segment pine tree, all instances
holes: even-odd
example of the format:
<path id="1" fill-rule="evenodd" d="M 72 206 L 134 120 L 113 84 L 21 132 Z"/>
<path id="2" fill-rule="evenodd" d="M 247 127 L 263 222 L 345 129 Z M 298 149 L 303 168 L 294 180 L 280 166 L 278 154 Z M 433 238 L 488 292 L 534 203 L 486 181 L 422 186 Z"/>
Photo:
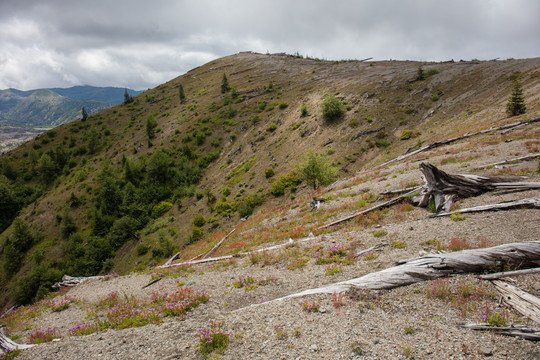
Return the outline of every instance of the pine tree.
<path id="1" fill-rule="evenodd" d="M 81 112 L 82 110 L 82 121 L 86 121 L 88 119 L 88 115 L 84 106 L 83 105 Z"/>
<path id="2" fill-rule="evenodd" d="M 125 104 L 129 104 L 129 103 L 133 102 L 133 99 L 131 95 L 130 96 L 126 87 L 125 89 L 124 98 L 124 102 Z"/>
<path id="3" fill-rule="evenodd" d="M 179 87 L 179 94 L 180 102 L 183 103 L 185 102 L 186 98 L 184 92 L 184 90 L 182 84 L 180 84 Z"/>
<path id="4" fill-rule="evenodd" d="M 224 93 L 228 92 L 231 89 L 228 83 L 228 80 L 225 74 L 225 72 L 223 75 L 221 87 L 221 92 Z"/>
<path id="5" fill-rule="evenodd" d="M 422 66 L 421 65 L 418 67 L 417 76 L 416 80 L 419 81 L 425 80 L 426 76 Z"/>
<path id="6" fill-rule="evenodd" d="M 516 80 L 514 86 L 512 93 L 507 104 L 507 111 L 508 115 L 513 116 L 524 114 L 526 111 L 526 107 L 523 95 L 522 86 L 520 82 Z"/>

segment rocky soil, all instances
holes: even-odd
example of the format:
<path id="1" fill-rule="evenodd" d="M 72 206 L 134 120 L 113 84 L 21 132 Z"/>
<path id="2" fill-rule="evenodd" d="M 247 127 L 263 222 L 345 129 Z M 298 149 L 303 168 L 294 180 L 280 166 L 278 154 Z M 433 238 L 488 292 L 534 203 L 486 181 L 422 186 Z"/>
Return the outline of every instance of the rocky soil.
<path id="1" fill-rule="evenodd" d="M 288 299 L 271 302 L 276 298 L 324 285 L 357 277 L 392 266 L 396 261 L 437 251 L 437 244 L 447 247 L 460 239 L 472 248 L 540 239 L 540 218 L 538 210 L 523 209 L 466 215 L 464 220 L 445 218 L 430 219 L 426 210 L 399 206 L 392 208 L 379 223 L 366 226 L 355 220 L 335 231 L 293 243 L 280 250 L 270 251 L 258 259 L 251 255 L 218 262 L 133 274 L 105 280 L 90 280 L 72 288 L 64 295 L 78 300 L 67 309 L 53 313 L 48 310 L 28 321 L 26 327 L 13 332 L 22 344 L 34 330 L 55 327 L 62 337 L 59 341 L 39 345 L 22 352 L 16 359 L 204 359 L 198 350 L 198 329 L 208 327 L 210 321 L 220 321 L 230 336 L 230 344 L 221 354 L 211 354 L 210 358 L 233 359 L 443 359 L 539 359 L 540 349 L 536 343 L 489 332 L 477 332 L 461 328 L 461 324 L 479 322 L 486 313 L 500 312 L 508 322 L 533 325 L 531 321 L 499 303 L 496 291 L 489 282 L 478 280 L 472 275 L 457 276 L 438 285 L 426 282 L 390 290 L 349 292 L 343 295 Z M 149 301 L 153 292 L 172 293 L 179 286 L 206 291 L 211 299 L 180 318 L 166 318 L 162 324 L 119 330 L 110 329 L 85 336 L 67 336 L 68 330 L 85 321 L 96 303 L 116 290 L 121 300 L 130 303 Z M 478 145 L 482 138 L 445 147 L 429 153 L 429 160 L 450 173 L 463 173 L 487 164 L 528 153 L 526 141 L 519 139 L 521 133 L 516 130 L 513 141 Z M 383 170 L 386 174 L 348 188 L 351 194 L 368 187 L 373 193 L 399 188 L 411 181 L 419 181 L 418 163 L 428 156 L 423 155 Z M 326 275 L 326 265 L 316 265 L 316 258 L 331 246 L 339 244 L 343 246 L 351 263 L 334 275 Z M 540 195 L 540 190 L 515 193 L 492 193 L 460 201 L 460 208 Z M 508 167 L 474 170 L 478 174 L 511 173 L 534 173 L 539 161 L 533 160 Z M 540 297 L 540 275 L 515 277 L 515 285 Z M 250 290 L 234 287 L 233 283 L 248 275 L 256 279 L 276 278 L 267 284 Z M 371 258 L 354 259 L 353 253 L 377 244 L 386 245 Z M 336 196 L 317 211 L 323 212 L 353 200 Z M 288 210 L 282 218 L 293 218 L 310 209 L 303 207 Z M 448 286 L 448 294 L 437 297 L 432 294 L 433 286 Z M 319 303 L 319 310 L 312 312 L 303 310 L 303 301 Z M 330 186 L 325 195 L 335 194 L 350 178 Z M 306 266 L 294 269 L 291 262 L 307 258 Z M 162 277 L 160 281 L 143 289 L 151 280 L 151 272 Z M 528 135 L 539 133 L 538 128 L 527 128 Z M 349 214 L 338 213 L 329 221 Z M 464 295 L 464 288 L 469 288 L 472 295 Z"/>

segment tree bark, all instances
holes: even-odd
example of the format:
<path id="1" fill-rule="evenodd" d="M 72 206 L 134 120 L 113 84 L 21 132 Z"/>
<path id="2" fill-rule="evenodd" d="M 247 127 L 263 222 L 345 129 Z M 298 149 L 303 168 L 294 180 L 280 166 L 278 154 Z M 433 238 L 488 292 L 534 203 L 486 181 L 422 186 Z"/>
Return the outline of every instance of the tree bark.
<path id="1" fill-rule="evenodd" d="M 512 285 L 502 280 L 493 280 L 492 282 L 502 296 L 503 301 L 523 315 L 531 319 L 538 324 L 540 321 L 540 299 L 535 296 Z"/>

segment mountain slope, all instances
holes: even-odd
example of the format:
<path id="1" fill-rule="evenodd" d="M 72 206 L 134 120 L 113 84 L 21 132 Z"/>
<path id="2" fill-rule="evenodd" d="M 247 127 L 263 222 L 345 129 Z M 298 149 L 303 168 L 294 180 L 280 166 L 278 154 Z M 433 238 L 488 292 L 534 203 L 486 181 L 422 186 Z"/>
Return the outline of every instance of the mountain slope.
<path id="1" fill-rule="evenodd" d="M 76 119 L 81 116 L 81 108 L 85 107 L 88 113 L 92 114 L 108 108 L 113 105 L 123 102 L 125 89 L 109 87 L 105 88 L 86 86 L 78 86 L 70 88 L 41 89 L 26 91 L 21 91 L 14 89 L 0 90 L 0 123 L 17 126 L 40 126 L 45 127 L 56 126 Z M 136 95 L 141 91 L 127 90 L 131 96 Z"/>
<path id="2" fill-rule="evenodd" d="M 372 167 L 417 146 L 516 120 L 507 118 L 504 111 L 515 77 L 521 78 L 529 111 L 521 120 L 538 116 L 540 59 L 458 63 L 376 62 L 334 62 L 277 55 L 242 53 L 213 61 L 135 97 L 134 102 L 120 105 L 91 116 L 87 121 L 78 120 L 55 128 L 1 157 L 2 189 L 6 195 L 3 205 L 8 210 L 1 225 L 3 303 L 32 301 L 42 296 L 50 284 L 64 274 L 85 275 L 115 271 L 123 273 L 152 266 L 182 248 L 181 258 L 186 259 L 208 249 L 244 216 L 252 214 L 243 232 L 236 231 L 219 251 L 231 252 L 249 249 L 262 243 L 306 235 L 330 218 L 359 207 L 362 201 L 351 204 L 340 200 L 324 214 L 297 214 L 314 193 L 293 173 L 309 150 L 325 154 L 339 170 L 338 177 L 343 178 Z M 319 109 L 326 93 L 335 95 L 347 110 L 343 116 L 333 121 L 326 120 Z M 518 137 L 511 137 L 516 147 L 534 147 L 535 132 L 529 128 Z M 384 172 L 369 173 L 369 179 L 394 177 L 405 184 L 415 179 Z M 447 161 L 468 161 L 466 156 L 488 158 L 483 155 L 456 155 Z M 221 88 L 224 73 L 233 89 L 223 93 Z M 419 66 L 423 66 L 428 79 L 416 80 Z M 496 153 L 498 144 L 506 139 L 497 138 L 489 151 Z M 472 143 L 459 150 L 467 154 L 475 148 Z M 183 103 L 179 95 L 181 84 L 187 99 Z M 346 180 L 358 183 L 368 178 L 357 177 Z M 17 226 L 11 224 L 17 215 L 22 219 Z M 348 196 L 345 191 L 333 200 Z M 304 105 L 308 116 L 301 114 Z"/>

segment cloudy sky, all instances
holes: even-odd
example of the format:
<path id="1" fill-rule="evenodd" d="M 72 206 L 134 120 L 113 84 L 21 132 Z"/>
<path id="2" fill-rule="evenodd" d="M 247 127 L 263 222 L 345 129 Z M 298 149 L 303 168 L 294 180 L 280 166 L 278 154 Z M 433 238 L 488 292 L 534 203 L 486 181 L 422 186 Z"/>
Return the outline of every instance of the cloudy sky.
<path id="1" fill-rule="evenodd" d="M 137 0 L 0 0 L 0 90 L 11 87 L 26 90 L 44 87 L 67 87 L 75 85 L 114 86 L 142 89 L 152 88 L 210 60 L 242 51 L 296 53 L 332 60 L 372 58 L 377 60 L 398 59 L 437 61 L 456 59 L 528 58 L 540 56 L 540 1 L 534 0 L 260 0 L 205 0 L 183 1 Z"/>

